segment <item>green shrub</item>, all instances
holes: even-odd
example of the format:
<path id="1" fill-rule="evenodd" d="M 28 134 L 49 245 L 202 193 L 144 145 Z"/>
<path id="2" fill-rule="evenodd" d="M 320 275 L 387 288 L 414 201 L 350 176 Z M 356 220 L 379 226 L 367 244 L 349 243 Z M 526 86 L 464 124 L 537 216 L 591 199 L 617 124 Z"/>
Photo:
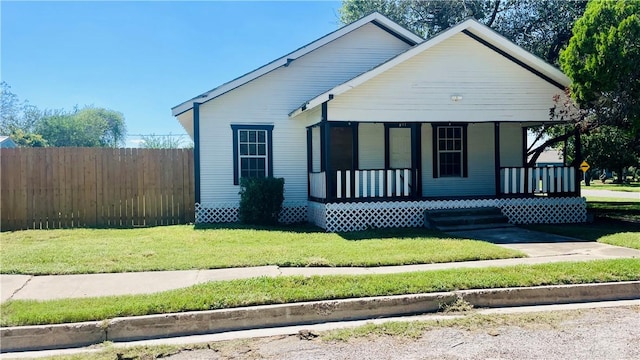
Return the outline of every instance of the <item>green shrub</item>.
<path id="1" fill-rule="evenodd" d="M 274 225 L 278 223 L 278 218 L 281 211 L 284 197 L 284 178 L 271 178 L 241 178 L 240 184 L 241 188 L 240 193 L 241 197 L 240 201 L 239 216 L 241 222 L 246 224 L 265 225 Z"/>

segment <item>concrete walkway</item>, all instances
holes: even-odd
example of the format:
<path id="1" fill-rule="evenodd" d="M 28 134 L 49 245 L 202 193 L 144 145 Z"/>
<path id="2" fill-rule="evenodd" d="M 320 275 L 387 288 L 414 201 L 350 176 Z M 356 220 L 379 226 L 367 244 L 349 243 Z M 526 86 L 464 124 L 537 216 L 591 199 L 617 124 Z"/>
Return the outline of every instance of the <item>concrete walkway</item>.
<path id="1" fill-rule="evenodd" d="M 526 265 L 565 261 L 581 261 L 618 258 L 640 258 L 640 251 L 637 250 L 542 233 L 514 227 L 510 228 L 457 232 L 451 234 L 492 242 L 500 246 L 521 251 L 530 257 L 524 258 L 397 266 L 373 267 L 319 267 L 285 268 L 273 266 L 203 270 L 122 273 L 43 276 L 13 275 L 0 275 L 0 301 L 14 300 L 40 300 L 135 294 L 146 294 L 186 287 L 200 283 L 265 276 L 271 277 L 297 275 L 309 276 L 318 275 L 333 275 L 386 274 L 460 268 L 474 268 L 528 264 Z"/>
<path id="2" fill-rule="evenodd" d="M 597 189 L 589 189 L 588 187 L 582 186 L 581 189 L 581 196 L 599 197 L 616 198 L 627 199 L 631 200 L 640 201 L 640 192 L 628 192 L 607 190 L 601 189 L 603 190 Z"/>

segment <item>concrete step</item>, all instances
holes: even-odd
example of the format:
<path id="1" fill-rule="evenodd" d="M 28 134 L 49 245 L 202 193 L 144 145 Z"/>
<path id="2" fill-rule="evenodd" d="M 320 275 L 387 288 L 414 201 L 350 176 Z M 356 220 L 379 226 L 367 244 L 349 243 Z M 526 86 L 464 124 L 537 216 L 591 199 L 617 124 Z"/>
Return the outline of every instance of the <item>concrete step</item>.
<path id="1" fill-rule="evenodd" d="M 435 226 L 445 226 L 465 224 L 489 224 L 494 223 L 499 224 L 508 222 L 508 218 L 501 214 L 490 214 L 488 215 L 482 215 L 460 216 L 438 217 L 431 219 L 431 223 Z"/>
<path id="2" fill-rule="evenodd" d="M 469 224 L 459 225 L 441 226 L 437 227 L 438 230 L 446 232 L 464 231 L 471 230 L 493 229 L 506 228 L 514 227 L 515 225 L 508 223 L 492 223 L 488 224 Z"/>
<path id="3" fill-rule="evenodd" d="M 473 208 L 469 208 L 447 209 L 434 209 L 426 210 L 424 214 L 429 214 L 430 218 L 445 217 L 457 216 L 478 215 L 486 215 L 493 214 L 502 215 L 501 209 L 496 207 L 477 207 Z"/>
<path id="4" fill-rule="evenodd" d="M 424 227 L 433 228 L 444 231 L 452 231 L 463 230 L 480 229 L 497 228 L 509 226 L 508 222 L 508 218 L 503 215 L 501 209 L 494 207 L 481 207 L 477 208 L 446 209 L 426 210 L 424 213 Z"/>

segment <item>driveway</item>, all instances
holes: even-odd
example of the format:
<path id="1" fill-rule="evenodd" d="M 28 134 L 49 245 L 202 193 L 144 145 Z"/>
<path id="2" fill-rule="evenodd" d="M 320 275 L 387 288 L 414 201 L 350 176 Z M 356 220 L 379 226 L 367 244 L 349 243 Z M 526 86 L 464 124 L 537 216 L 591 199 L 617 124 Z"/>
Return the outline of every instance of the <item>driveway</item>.
<path id="1" fill-rule="evenodd" d="M 493 243 L 500 246 L 521 251 L 532 257 L 578 255 L 586 256 L 593 259 L 612 258 L 640 258 L 640 250 L 627 248 L 546 233 L 534 231 L 517 227 L 475 230 L 451 232 L 449 234 L 462 237 L 481 240 Z"/>

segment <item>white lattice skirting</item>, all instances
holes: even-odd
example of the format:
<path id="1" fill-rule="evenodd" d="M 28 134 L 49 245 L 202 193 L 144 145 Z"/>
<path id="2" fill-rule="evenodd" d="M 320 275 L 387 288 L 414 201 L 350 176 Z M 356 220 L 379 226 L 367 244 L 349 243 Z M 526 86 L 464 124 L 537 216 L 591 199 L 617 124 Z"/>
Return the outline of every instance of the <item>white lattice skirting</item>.
<path id="1" fill-rule="evenodd" d="M 309 202 L 309 221 L 331 232 L 341 232 L 363 230 L 370 227 L 418 227 L 423 225 L 423 214 L 426 209 L 443 209 L 485 207 L 499 207 L 511 223 L 518 224 L 549 223 L 577 223 L 586 221 L 586 199 L 578 197 L 554 198 L 548 197 L 530 198 L 447 200 L 388 202 L 336 203 L 322 204 Z"/>
<path id="2" fill-rule="evenodd" d="M 201 204 L 195 203 L 195 220 L 196 224 L 211 223 L 224 223 L 237 222 L 239 221 L 238 208 L 239 207 L 237 203 L 227 203 Z M 308 217 L 307 214 L 307 202 L 301 202 L 299 203 L 285 203 L 279 216 L 279 220 L 281 223 L 288 224 L 302 222 L 306 222 Z"/>
<path id="3" fill-rule="evenodd" d="M 423 214 L 426 209 L 443 209 L 485 207 L 499 207 L 512 224 L 553 223 L 577 223 L 586 221 L 586 199 L 577 197 L 553 198 L 549 197 L 527 198 L 450 200 L 409 201 L 391 202 L 334 203 L 324 204 L 315 202 L 285 203 L 279 219 L 284 224 L 308 221 L 330 232 L 341 232 L 363 230 L 370 227 L 423 227 Z M 225 223 L 238 221 L 238 203 L 218 203 L 216 204 L 196 204 L 196 223 Z"/>

